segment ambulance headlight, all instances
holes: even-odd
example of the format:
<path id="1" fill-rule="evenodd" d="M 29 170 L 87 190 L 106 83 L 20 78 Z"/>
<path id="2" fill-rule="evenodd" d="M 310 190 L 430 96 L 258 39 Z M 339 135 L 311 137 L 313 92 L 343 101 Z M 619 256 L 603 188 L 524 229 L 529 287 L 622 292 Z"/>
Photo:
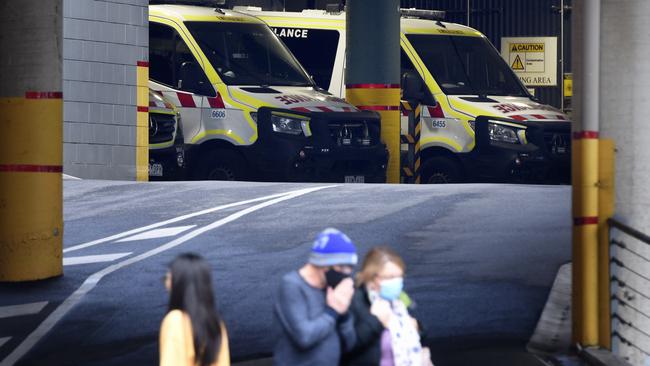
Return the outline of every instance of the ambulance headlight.
<path id="1" fill-rule="evenodd" d="M 301 119 L 288 117 L 284 116 L 272 115 L 271 118 L 272 128 L 274 132 L 287 134 L 294 135 L 299 135 L 310 136 L 311 134 L 309 127 L 309 121 Z"/>
<path id="2" fill-rule="evenodd" d="M 525 143 L 525 128 L 519 128 L 514 124 L 510 124 L 506 125 L 501 123 L 489 122 L 488 127 L 489 136 L 491 141 L 514 144 L 521 144 Z M 524 135 L 524 139 L 520 138 Z"/>

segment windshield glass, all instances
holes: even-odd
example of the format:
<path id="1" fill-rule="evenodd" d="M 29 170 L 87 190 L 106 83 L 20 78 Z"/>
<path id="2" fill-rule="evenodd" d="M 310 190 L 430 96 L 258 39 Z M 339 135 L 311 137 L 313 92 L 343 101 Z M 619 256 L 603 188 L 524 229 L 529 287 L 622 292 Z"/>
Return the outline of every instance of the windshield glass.
<path id="1" fill-rule="evenodd" d="M 209 22 L 185 22 L 187 27 L 202 50 L 223 81 L 227 85 L 311 86 L 312 82 L 281 42 L 266 25 L 251 23 Z"/>
<path id="2" fill-rule="evenodd" d="M 412 34 L 406 36 L 422 60 L 443 91 L 448 95 L 468 95 L 529 96 L 522 86 L 514 73 L 491 45 L 488 40 L 482 37 L 431 35 Z"/>

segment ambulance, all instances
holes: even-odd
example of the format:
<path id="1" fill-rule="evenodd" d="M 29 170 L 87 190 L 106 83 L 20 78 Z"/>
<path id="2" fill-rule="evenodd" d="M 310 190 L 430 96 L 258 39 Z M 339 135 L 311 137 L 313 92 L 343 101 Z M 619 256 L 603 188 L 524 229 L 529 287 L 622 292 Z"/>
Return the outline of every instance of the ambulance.
<path id="1" fill-rule="evenodd" d="M 180 180 L 185 178 L 184 142 L 182 132 L 179 123 L 179 113 L 171 102 L 164 97 L 162 93 L 149 90 L 149 105 L 148 109 L 149 115 L 149 180 Z"/>
<path id="2" fill-rule="evenodd" d="M 207 1 L 151 1 L 149 8 L 149 88 L 171 102 L 178 113 L 182 138 L 183 163 L 189 178 L 215 180 L 317 181 L 328 182 L 385 182 L 388 151 L 380 139 L 380 118 L 377 113 L 359 110 L 342 99 L 319 87 L 309 76 L 287 48 L 264 22 L 247 14 L 214 6 L 203 6 Z"/>
<path id="3" fill-rule="evenodd" d="M 401 28 L 401 49 L 402 99 L 421 107 L 421 183 L 434 183 L 485 181 L 553 183 L 568 183 L 570 179 L 570 122 L 565 114 L 553 107 L 539 103 L 527 90 L 486 37 L 476 30 L 462 25 L 444 22 L 444 12 L 412 9 L 402 9 Z M 253 7 L 234 7 L 266 22 L 284 42 L 321 87 L 340 97 L 345 97 L 346 18 L 344 12 L 333 13 L 320 10 L 306 10 L 302 12 L 269 12 Z M 408 117 L 403 112 L 401 133 L 405 135 Z M 488 139 L 477 138 L 477 133 L 485 133 Z M 475 131 L 477 123 L 482 127 Z"/>

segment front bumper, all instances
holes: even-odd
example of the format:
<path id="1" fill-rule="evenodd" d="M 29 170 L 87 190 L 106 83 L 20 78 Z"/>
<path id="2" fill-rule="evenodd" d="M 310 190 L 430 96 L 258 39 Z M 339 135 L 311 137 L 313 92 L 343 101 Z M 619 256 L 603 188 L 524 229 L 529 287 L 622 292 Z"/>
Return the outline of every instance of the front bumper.
<path id="1" fill-rule="evenodd" d="M 481 132 L 477 123 L 476 148 L 471 152 L 461 157 L 471 180 L 523 183 L 566 184 L 571 183 L 571 127 L 570 122 L 516 122 L 527 126 L 526 135 L 528 144 L 510 144 L 491 141 L 485 136 L 479 136 Z"/>
<path id="2" fill-rule="evenodd" d="M 170 180 L 183 180 L 186 178 L 185 157 L 185 151 L 182 144 L 175 144 L 174 146 L 163 149 L 149 149 L 149 180 L 153 181 Z"/>
<path id="3" fill-rule="evenodd" d="M 321 112 L 313 113 L 289 111 L 265 107 L 258 110 L 258 141 L 246 149 L 245 154 L 249 163 L 257 173 L 256 179 L 278 181 L 325 182 L 343 182 L 350 181 L 374 183 L 385 182 L 388 153 L 386 147 L 380 140 L 380 132 L 379 115 L 373 112 Z M 311 136 L 307 137 L 303 135 L 296 136 L 273 132 L 271 124 L 271 114 L 275 113 L 284 113 L 309 118 Z M 366 145 L 355 143 L 357 139 L 352 135 L 352 142 L 345 145 L 336 140 L 336 128 L 360 125 L 369 126 L 370 143 Z"/>

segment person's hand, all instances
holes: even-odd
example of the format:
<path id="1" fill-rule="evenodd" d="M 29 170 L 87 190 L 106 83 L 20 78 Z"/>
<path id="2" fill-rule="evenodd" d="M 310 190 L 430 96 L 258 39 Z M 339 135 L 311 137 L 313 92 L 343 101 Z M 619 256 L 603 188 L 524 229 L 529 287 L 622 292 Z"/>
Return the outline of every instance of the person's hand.
<path id="1" fill-rule="evenodd" d="M 414 327 L 418 332 L 419 330 L 419 324 L 417 320 L 411 316 L 409 315 L 408 317 Z"/>
<path id="2" fill-rule="evenodd" d="M 327 290 L 326 301 L 328 306 L 335 310 L 339 314 L 343 314 L 347 312 L 349 308 L 354 292 L 354 287 L 352 278 L 346 278 L 339 283 L 335 288 L 328 287 Z"/>
<path id="3" fill-rule="evenodd" d="M 434 365 L 431 360 L 431 353 L 429 347 L 423 347 L 422 350 L 422 365 L 425 366 L 434 366 Z"/>
<path id="4" fill-rule="evenodd" d="M 376 299 L 371 306 L 370 311 L 371 314 L 378 318 L 378 319 L 384 327 L 384 328 L 388 328 L 388 325 L 392 315 L 392 311 L 389 302 L 385 300 L 381 299 Z"/>

